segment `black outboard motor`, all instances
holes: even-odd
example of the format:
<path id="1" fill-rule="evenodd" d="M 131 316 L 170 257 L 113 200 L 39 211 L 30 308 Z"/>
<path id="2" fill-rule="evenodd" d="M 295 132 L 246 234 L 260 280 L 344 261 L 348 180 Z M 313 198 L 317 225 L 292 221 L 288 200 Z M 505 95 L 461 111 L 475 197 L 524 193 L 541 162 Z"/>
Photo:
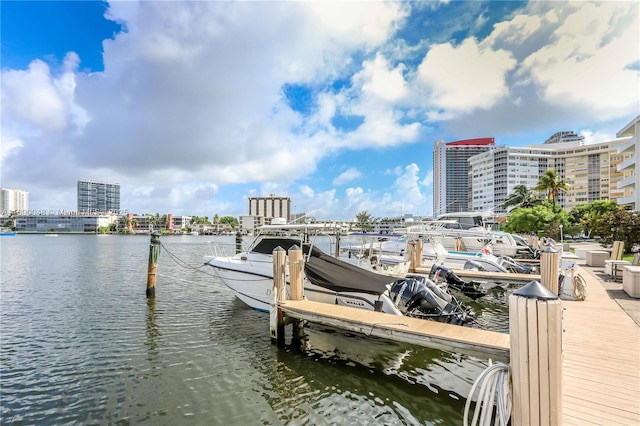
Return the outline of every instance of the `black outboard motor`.
<path id="1" fill-rule="evenodd" d="M 435 295 L 444 300 L 448 303 L 453 301 L 453 297 L 450 293 L 446 292 L 443 288 L 437 285 L 430 279 L 423 275 L 419 275 L 407 274 L 406 278 L 414 279 L 425 284 Z"/>
<path id="2" fill-rule="evenodd" d="M 439 321 L 455 324 L 462 324 L 473 319 L 468 317 L 466 311 L 461 311 L 458 305 L 454 303 L 449 303 L 436 295 L 428 288 L 424 281 L 411 278 L 403 278 L 395 281 L 392 285 L 390 291 L 391 299 L 398 308 L 404 315 L 416 317 L 423 317 L 435 319 Z"/>
<path id="3" fill-rule="evenodd" d="M 483 289 L 481 283 L 473 281 L 465 282 L 450 269 L 440 265 L 433 265 L 430 272 L 430 276 L 435 281 L 438 277 L 442 277 L 446 281 L 449 286 L 462 293 L 474 300 L 475 300 L 486 295 L 486 290 Z"/>

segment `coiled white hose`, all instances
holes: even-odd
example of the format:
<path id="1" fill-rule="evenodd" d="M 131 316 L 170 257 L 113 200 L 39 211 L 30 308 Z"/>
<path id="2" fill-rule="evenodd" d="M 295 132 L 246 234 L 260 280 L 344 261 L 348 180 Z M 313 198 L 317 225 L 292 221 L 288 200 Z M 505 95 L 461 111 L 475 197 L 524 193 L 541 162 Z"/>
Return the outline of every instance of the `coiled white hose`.
<path id="1" fill-rule="evenodd" d="M 488 368 L 484 370 L 474 383 L 471 389 L 465 405 L 464 416 L 463 422 L 465 426 L 469 426 L 469 412 L 473 395 L 477 387 L 480 386 L 479 393 L 475 407 L 471 424 L 473 426 L 490 426 L 495 407 L 497 410 L 494 425 L 506 426 L 511 416 L 511 396 L 509 374 L 509 365 L 502 363 L 498 363 L 492 364 L 490 360 Z"/>
<path id="2" fill-rule="evenodd" d="M 582 301 L 586 300 L 587 294 L 587 286 L 586 282 L 583 277 L 579 273 L 573 277 L 573 295 L 575 300 Z"/>

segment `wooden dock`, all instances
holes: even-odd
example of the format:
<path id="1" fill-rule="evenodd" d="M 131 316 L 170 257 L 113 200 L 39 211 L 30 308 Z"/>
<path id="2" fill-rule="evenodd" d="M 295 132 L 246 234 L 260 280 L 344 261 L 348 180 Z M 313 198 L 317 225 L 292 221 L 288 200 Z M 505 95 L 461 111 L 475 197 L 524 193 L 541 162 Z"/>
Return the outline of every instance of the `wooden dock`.
<path id="1" fill-rule="evenodd" d="M 563 301 L 564 310 L 563 327 L 563 412 L 565 425 L 640 425 L 640 327 L 633 320 L 609 295 L 599 280 L 587 270 L 578 266 L 578 271 L 587 281 L 588 295 L 585 301 Z"/>
<path id="2" fill-rule="evenodd" d="M 412 344 L 436 348 L 456 352 L 463 352 L 484 355 L 496 360 L 507 360 L 509 356 L 509 334 L 502 333 L 420 319 L 394 315 L 378 312 L 304 300 L 296 301 L 288 300 L 280 305 L 284 315 L 377 337 L 387 338 Z"/>
<path id="3" fill-rule="evenodd" d="M 577 271 L 587 280 L 588 296 L 585 301 L 564 300 L 563 336 L 562 399 L 564 425 L 640 425 L 640 328 L 607 293 L 601 283 L 585 269 L 578 267 Z M 485 355 L 497 360 L 509 359 L 509 335 L 464 327 L 315 302 L 288 300 L 280 305 L 285 315 L 369 335 L 453 351 Z"/>
<path id="4" fill-rule="evenodd" d="M 518 424 L 607 425 L 640 425 L 640 327 L 607 292 L 598 278 L 587 269 L 577 266 L 577 272 L 586 280 L 588 295 L 585 301 L 561 300 L 556 299 L 547 304 L 542 300 L 510 296 L 510 309 L 516 308 L 510 319 L 523 317 L 511 335 L 364 310 L 303 300 L 301 292 L 298 300 L 285 300 L 284 250 L 274 252 L 274 276 L 274 300 L 276 308 L 271 311 L 270 330 L 273 341 L 284 337 L 284 318 L 300 319 L 374 336 L 408 343 L 460 352 L 480 353 L 507 359 L 514 357 L 510 366 L 514 389 L 513 398 L 514 404 L 512 421 Z M 543 321 L 536 324 L 536 316 L 550 310 L 552 305 L 563 308 L 563 315 L 557 308 L 553 318 L 542 315 Z M 549 323 L 549 342 L 540 338 L 540 331 L 545 329 Z M 558 369 L 547 363 L 557 364 L 562 363 L 561 375 L 558 380 Z M 552 327 L 550 321 L 559 322 L 562 315 L 562 327 Z M 302 263 L 293 260 L 289 265 L 296 265 L 299 270 Z M 302 279 L 297 279 L 294 284 L 302 289 Z M 561 329 L 561 338 L 550 338 Z M 520 305 L 527 306 L 527 312 L 520 310 Z M 562 403 L 553 407 L 554 400 Z M 521 355 L 528 352 L 528 360 Z M 515 351 L 510 352 L 511 342 Z M 541 284 L 532 284 L 532 289 Z"/>

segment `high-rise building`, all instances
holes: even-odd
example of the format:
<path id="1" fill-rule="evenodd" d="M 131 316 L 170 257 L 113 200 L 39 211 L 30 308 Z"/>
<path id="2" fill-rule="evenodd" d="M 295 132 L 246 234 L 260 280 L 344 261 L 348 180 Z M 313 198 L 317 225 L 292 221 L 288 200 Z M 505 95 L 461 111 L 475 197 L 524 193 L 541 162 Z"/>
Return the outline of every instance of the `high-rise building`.
<path id="1" fill-rule="evenodd" d="M 468 161 L 470 157 L 489 150 L 495 143 L 494 138 L 476 138 L 445 143 L 441 140 L 435 140 L 433 163 L 434 187 L 433 211 L 434 217 L 444 213 L 470 211 L 471 201 L 470 183 L 468 178 L 469 166 Z"/>
<path id="2" fill-rule="evenodd" d="M 77 208 L 78 212 L 93 213 L 100 213 L 109 212 L 120 213 L 120 184 L 84 179 L 78 181 L 77 188 Z"/>
<path id="3" fill-rule="evenodd" d="M 291 208 L 291 201 L 289 197 L 277 197 L 273 194 L 267 197 L 249 197 L 249 216 L 262 216 L 269 221 L 274 218 L 283 218 L 290 222 Z"/>
<path id="4" fill-rule="evenodd" d="M 524 185 L 531 190 L 537 185 L 540 175 L 553 166 L 551 151 L 547 146 L 539 145 L 535 147 L 513 148 L 502 146 L 493 147 L 488 151 L 474 156 L 469 159 L 469 165 L 471 196 L 471 202 L 470 211 L 502 213 L 506 211 L 502 207 L 508 196 L 513 193 L 514 187 L 518 185 Z"/>
<path id="5" fill-rule="evenodd" d="M 0 199 L 0 214 L 3 216 L 8 216 L 12 212 L 18 211 L 20 215 L 29 210 L 29 193 L 18 189 L 12 189 L 0 188 L 1 192 Z"/>
<path id="6" fill-rule="evenodd" d="M 623 174 L 617 186 L 618 190 L 621 191 L 620 197 L 617 202 L 621 205 L 629 206 L 629 208 L 636 211 L 640 209 L 640 174 L 637 169 L 638 165 L 638 156 L 640 152 L 640 114 L 618 132 L 615 137 L 626 139 L 618 147 L 617 153 L 623 155 L 627 158 L 617 165 L 617 171 Z"/>

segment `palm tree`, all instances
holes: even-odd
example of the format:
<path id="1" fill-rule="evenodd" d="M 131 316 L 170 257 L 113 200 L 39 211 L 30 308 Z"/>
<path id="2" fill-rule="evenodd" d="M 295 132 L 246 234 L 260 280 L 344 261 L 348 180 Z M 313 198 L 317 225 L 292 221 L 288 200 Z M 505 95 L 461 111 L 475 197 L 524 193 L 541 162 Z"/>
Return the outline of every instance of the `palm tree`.
<path id="1" fill-rule="evenodd" d="M 514 186 L 512 194 L 510 194 L 502 205 L 505 210 L 509 207 L 520 208 L 528 208 L 533 207 L 540 204 L 541 200 L 535 193 L 524 185 L 521 184 Z"/>
<path id="2" fill-rule="evenodd" d="M 558 174 L 556 170 L 552 169 L 547 169 L 539 178 L 537 186 L 534 189 L 538 191 L 546 193 L 548 199 L 552 201 L 554 211 L 555 209 L 556 201 L 560 192 L 566 192 L 569 190 L 569 186 Z"/>

